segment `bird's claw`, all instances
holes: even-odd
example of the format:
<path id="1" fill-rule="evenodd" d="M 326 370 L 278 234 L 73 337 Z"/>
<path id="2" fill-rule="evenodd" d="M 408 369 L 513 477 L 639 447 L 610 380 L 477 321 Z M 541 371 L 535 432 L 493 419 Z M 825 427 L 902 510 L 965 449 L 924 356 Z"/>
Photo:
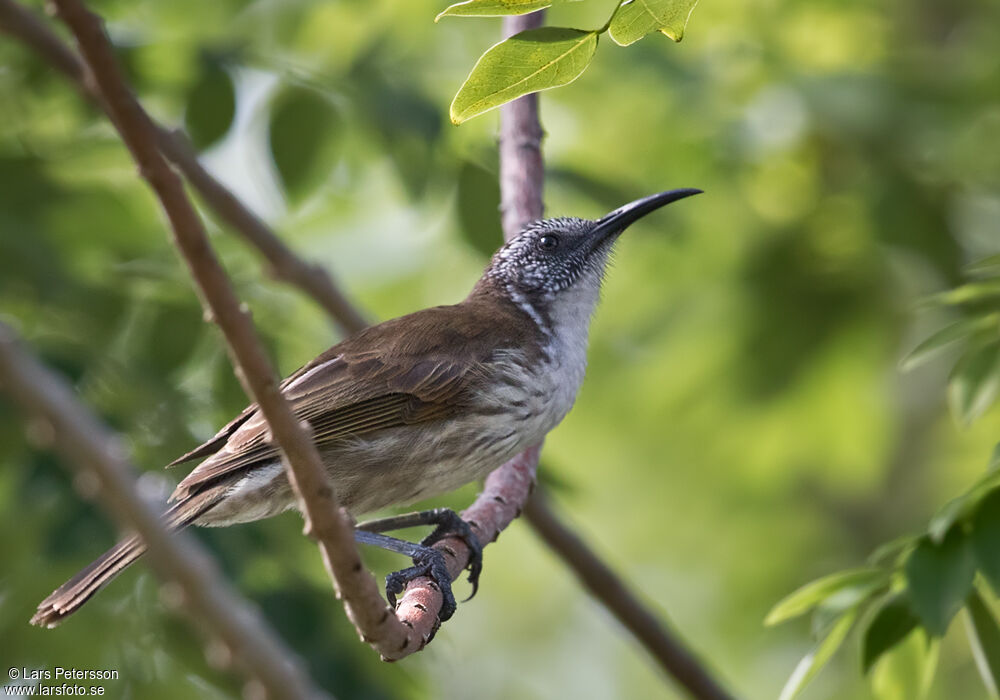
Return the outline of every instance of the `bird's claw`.
<path id="1" fill-rule="evenodd" d="M 482 558 L 483 548 L 468 522 L 464 520 L 453 511 L 449 509 L 440 509 L 436 515 L 439 520 L 436 528 L 419 543 L 423 546 L 429 547 L 447 537 L 454 536 L 462 540 L 468 548 L 470 553 L 467 568 L 469 572 L 468 580 L 472 587 L 472 592 L 463 602 L 470 600 L 475 596 L 478 590 L 479 578 L 482 571 Z"/>
<path id="2" fill-rule="evenodd" d="M 457 605 L 452 589 L 450 576 L 446 567 L 443 554 L 438 550 L 427 548 L 414 558 L 414 566 L 387 575 L 385 589 L 387 599 L 391 607 L 395 608 L 397 604 L 396 596 L 404 591 L 407 584 L 414 579 L 424 576 L 429 577 L 437 586 L 440 590 L 442 595 L 442 605 L 438 617 L 441 622 L 450 619 L 456 611 Z"/>

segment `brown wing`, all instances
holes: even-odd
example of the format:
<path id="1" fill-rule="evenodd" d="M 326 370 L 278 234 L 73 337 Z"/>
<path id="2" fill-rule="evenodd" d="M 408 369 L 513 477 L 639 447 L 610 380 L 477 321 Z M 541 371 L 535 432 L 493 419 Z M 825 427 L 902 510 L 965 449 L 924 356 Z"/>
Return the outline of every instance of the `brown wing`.
<path id="1" fill-rule="evenodd" d="M 351 436 L 398 426 L 447 417 L 463 410 L 478 378 L 488 372 L 488 365 L 498 349 L 518 347 L 520 328 L 515 319 L 504 314 L 480 324 L 474 315 L 459 312 L 460 307 L 437 307 L 375 326 L 327 351 L 282 382 L 282 390 L 297 416 L 309 422 L 318 446 Z M 269 442 L 265 420 L 254 404 L 205 444 L 185 456 L 193 458 L 212 454 L 179 484 L 173 498 L 185 497 L 205 485 L 242 469 L 277 458 L 279 452 Z"/>

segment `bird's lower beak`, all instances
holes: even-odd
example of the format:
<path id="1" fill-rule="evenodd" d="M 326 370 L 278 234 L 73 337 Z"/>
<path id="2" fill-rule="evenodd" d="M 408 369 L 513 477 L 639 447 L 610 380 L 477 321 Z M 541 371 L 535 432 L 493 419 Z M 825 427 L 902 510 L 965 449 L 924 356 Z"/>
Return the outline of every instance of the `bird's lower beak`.
<path id="1" fill-rule="evenodd" d="M 683 188 L 663 192 L 638 199 L 619 208 L 608 214 L 597 221 L 594 231 L 595 240 L 603 240 L 609 236 L 620 233 L 637 220 L 665 205 L 696 194 L 702 193 L 702 190 L 693 188 Z"/>

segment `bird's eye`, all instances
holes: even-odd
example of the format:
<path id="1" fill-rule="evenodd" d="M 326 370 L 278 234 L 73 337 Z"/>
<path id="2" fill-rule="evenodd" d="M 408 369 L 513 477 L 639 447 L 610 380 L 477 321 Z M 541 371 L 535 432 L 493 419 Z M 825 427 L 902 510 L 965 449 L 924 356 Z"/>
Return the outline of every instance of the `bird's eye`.
<path id="1" fill-rule="evenodd" d="M 543 251 L 550 252 L 554 251 L 559 245 L 559 237 L 551 234 L 546 234 L 539 239 L 538 244 Z"/>

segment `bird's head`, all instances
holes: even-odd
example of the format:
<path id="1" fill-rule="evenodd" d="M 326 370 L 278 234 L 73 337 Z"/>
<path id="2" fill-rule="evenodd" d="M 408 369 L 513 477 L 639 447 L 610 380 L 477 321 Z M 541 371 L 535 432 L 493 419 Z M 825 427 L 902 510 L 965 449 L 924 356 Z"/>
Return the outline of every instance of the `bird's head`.
<path id="1" fill-rule="evenodd" d="M 625 205 L 599 219 L 559 218 L 540 220 L 527 224 L 518 235 L 495 253 L 484 277 L 504 288 L 512 296 L 533 302 L 551 302 L 565 290 L 576 288 L 593 291 L 595 301 L 611 249 L 621 233 L 634 222 L 664 205 L 701 192 L 697 189 L 678 189 L 648 196 Z"/>

